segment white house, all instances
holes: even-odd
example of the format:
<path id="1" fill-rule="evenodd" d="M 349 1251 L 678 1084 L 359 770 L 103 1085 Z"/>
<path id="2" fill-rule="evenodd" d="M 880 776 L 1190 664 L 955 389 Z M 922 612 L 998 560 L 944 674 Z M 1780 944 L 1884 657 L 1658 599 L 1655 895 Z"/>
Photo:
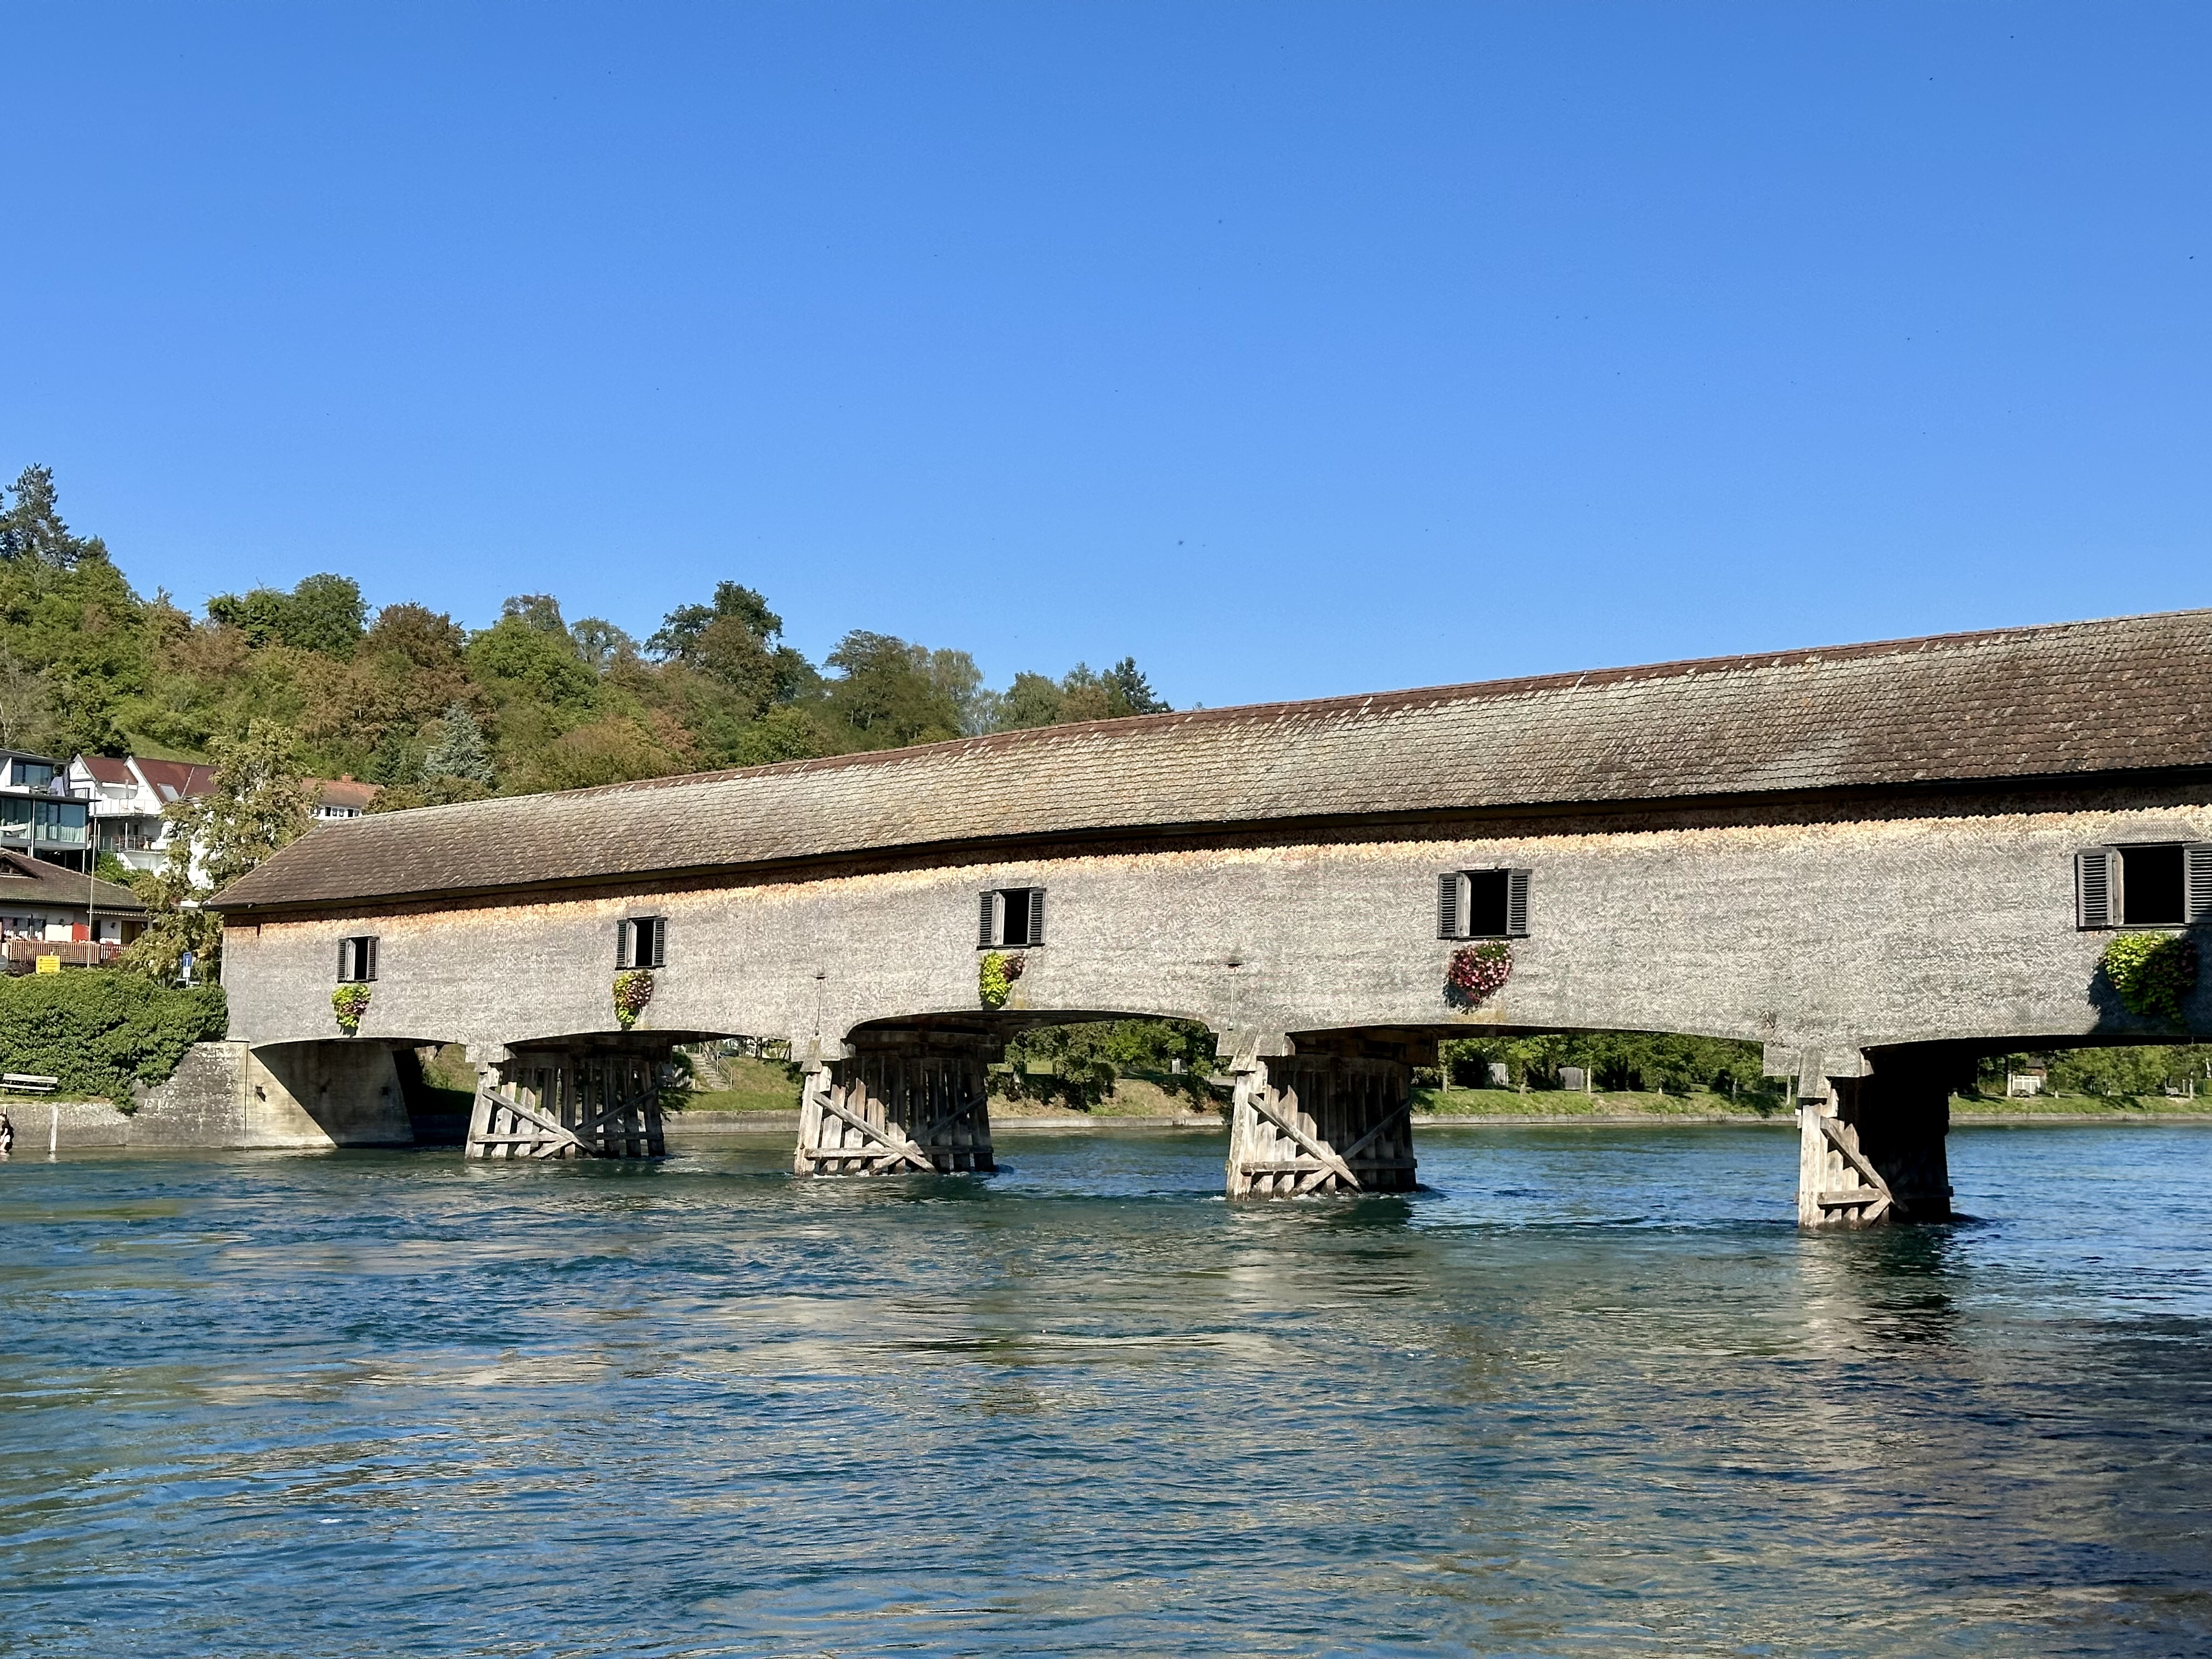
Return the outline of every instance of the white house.
<path id="1" fill-rule="evenodd" d="M 214 787 L 212 769 L 205 764 L 139 757 L 120 758 L 79 755 L 68 766 L 68 784 L 72 794 L 89 799 L 95 851 L 111 853 L 132 869 L 151 870 L 161 865 L 168 847 L 169 824 L 162 811 L 173 801 L 208 793 Z M 311 815 L 319 821 L 360 817 L 377 794 L 380 787 L 344 777 L 333 781 L 313 780 L 318 797 Z"/>

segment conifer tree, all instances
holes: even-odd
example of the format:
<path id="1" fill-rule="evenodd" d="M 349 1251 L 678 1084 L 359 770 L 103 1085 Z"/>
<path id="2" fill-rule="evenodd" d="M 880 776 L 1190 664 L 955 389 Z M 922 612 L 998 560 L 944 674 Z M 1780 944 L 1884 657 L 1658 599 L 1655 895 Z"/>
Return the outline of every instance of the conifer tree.
<path id="1" fill-rule="evenodd" d="M 456 701 L 448 706 L 441 721 L 441 735 L 422 762 L 422 777 L 427 783 L 440 778 L 458 778 L 489 787 L 495 782 L 495 773 L 483 728 L 465 703 Z"/>

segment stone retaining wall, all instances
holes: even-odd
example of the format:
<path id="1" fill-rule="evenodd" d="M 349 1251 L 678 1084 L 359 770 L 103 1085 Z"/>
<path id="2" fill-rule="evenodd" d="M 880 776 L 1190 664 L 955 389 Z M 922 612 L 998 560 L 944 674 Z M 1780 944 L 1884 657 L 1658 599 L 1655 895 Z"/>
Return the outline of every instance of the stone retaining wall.
<path id="1" fill-rule="evenodd" d="M 15 1136 L 15 1156 L 45 1152 L 51 1143 L 62 1149 L 123 1146 L 128 1143 L 129 1116 L 105 1101 L 64 1100 L 11 1095 L 0 1098 L 0 1110 L 4 1110 L 13 1122 Z"/>
<path id="2" fill-rule="evenodd" d="M 380 1043 L 279 1045 L 257 1053 L 242 1042 L 196 1043 L 164 1084 L 136 1091 L 136 1108 L 128 1114 L 106 1103 L 20 1097 L 0 1097 L 15 1126 L 17 1154 L 46 1149 L 51 1135 L 60 1148 L 117 1147 L 192 1149 L 298 1148 L 412 1144 L 413 1133 L 392 1050 Z"/>

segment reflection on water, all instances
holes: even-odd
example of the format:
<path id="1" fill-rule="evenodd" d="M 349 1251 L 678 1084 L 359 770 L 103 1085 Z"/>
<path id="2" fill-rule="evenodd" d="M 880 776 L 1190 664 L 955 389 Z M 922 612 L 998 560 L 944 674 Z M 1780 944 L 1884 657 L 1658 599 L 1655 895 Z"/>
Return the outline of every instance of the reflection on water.
<path id="1" fill-rule="evenodd" d="M 1201 1133 L 1012 1139 L 997 1178 L 793 1182 L 779 1144 L 681 1155 L 663 1166 L 465 1166 L 450 1153 L 21 1160 L 0 1170 L 1 1650 L 11 1655 L 1161 1653 L 2166 1654 L 2211 1650 L 2212 1134 L 2160 1128 L 1960 1131 L 1952 1146 L 1964 1225 L 1807 1237 L 1791 1225 L 1795 1138 L 1770 1129 L 1481 1129 L 1428 1133 L 1422 1193 L 1390 1199 L 1231 1206 L 1218 1200 L 1220 1139 Z"/>

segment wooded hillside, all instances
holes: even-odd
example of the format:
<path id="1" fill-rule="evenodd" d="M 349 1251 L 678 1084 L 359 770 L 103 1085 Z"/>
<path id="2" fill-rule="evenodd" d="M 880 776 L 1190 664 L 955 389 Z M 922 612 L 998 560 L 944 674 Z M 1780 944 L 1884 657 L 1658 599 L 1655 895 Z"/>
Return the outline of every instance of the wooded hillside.
<path id="1" fill-rule="evenodd" d="M 1024 672 L 1003 690 L 988 689 L 970 654 L 855 628 L 817 665 L 781 641 L 781 623 L 762 592 L 732 580 L 672 613 L 642 641 L 602 617 L 567 618 L 556 595 L 514 595 L 491 625 L 474 629 L 423 605 L 401 601 L 371 612 L 351 576 L 314 574 L 291 588 L 208 596 L 198 616 L 168 593 L 138 594 L 99 538 L 76 535 L 62 518 L 52 472 L 32 465 L 0 499 L 0 745 L 65 756 L 78 752 L 203 759 L 213 740 L 242 738 L 253 720 L 276 722 L 296 737 L 300 763 L 320 777 L 349 775 L 387 786 L 380 807 L 607 783 L 680 772 L 891 747 L 987 732 L 1164 710 L 1131 658 L 1102 672 L 1080 664 L 1059 677 Z"/>

